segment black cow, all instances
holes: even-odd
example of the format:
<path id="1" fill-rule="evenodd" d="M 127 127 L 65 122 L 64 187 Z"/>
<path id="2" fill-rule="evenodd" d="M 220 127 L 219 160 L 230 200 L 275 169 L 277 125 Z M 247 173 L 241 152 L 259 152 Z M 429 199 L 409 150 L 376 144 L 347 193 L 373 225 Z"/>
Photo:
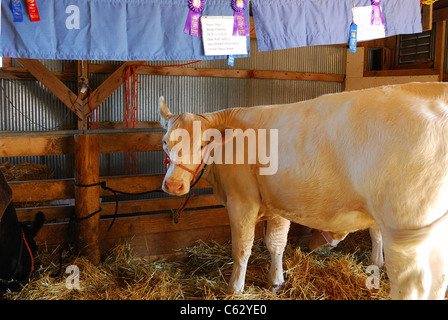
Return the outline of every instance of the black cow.
<path id="1" fill-rule="evenodd" d="M 3 175 L 0 170 L 0 284 L 6 285 L 20 282 L 29 278 L 34 268 L 34 256 L 37 250 L 37 246 L 34 240 L 34 238 L 44 222 L 45 218 L 42 212 L 37 213 L 31 227 L 18 222 L 16 211 L 12 202 L 12 193 Z"/>
<path id="2" fill-rule="evenodd" d="M 31 226 L 29 226 L 19 223 L 14 206 L 10 203 L 3 215 L 0 225 L 0 278 L 3 284 L 14 283 L 20 282 L 29 278 L 34 269 L 34 258 L 37 248 L 34 238 L 44 222 L 44 215 L 41 211 L 37 213 Z"/>

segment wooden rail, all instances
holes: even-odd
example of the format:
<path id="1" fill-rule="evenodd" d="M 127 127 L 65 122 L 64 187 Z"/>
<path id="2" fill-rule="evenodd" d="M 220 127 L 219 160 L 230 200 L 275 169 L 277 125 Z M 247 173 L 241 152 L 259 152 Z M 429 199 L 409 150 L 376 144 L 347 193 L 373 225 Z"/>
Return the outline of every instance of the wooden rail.
<path id="1" fill-rule="evenodd" d="M 52 250 L 63 243 L 67 236 L 68 220 L 72 214 L 82 218 L 101 206 L 102 210 L 94 219 L 88 219 L 84 225 L 80 224 L 77 235 L 78 244 L 83 248 L 90 248 L 83 253 L 95 263 L 99 262 L 99 256 L 117 242 L 124 240 L 131 242 L 137 255 L 145 256 L 157 256 L 164 255 L 190 244 L 199 239 L 230 240 L 230 229 L 226 210 L 218 204 L 213 195 L 202 195 L 193 197 L 182 215 L 178 224 L 173 224 L 171 210 L 175 210 L 183 199 L 175 197 L 167 197 L 162 193 L 160 198 L 150 199 L 120 201 L 118 207 L 119 216 L 110 232 L 106 232 L 115 211 L 115 202 L 99 202 L 105 197 L 113 195 L 110 191 L 95 188 L 76 188 L 73 183 L 89 183 L 104 181 L 108 187 L 125 192 L 136 193 L 160 188 L 164 176 L 160 174 L 100 177 L 98 167 L 98 154 L 103 153 L 162 151 L 161 139 L 164 133 L 161 129 L 134 129 L 127 130 L 65 131 L 37 133 L 0 133 L 0 157 L 55 155 L 74 154 L 75 160 L 74 179 L 61 179 L 9 182 L 13 192 L 13 202 L 17 204 L 26 203 L 39 203 L 34 207 L 17 208 L 19 220 L 23 222 L 31 221 L 38 210 L 44 212 L 47 222 L 36 238 L 41 248 Z M 52 200 L 75 200 L 75 205 L 50 205 Z M 202 179 L 194 188 L 210 188 L 209 184 Z M 264 232 L 261 224 L 257 231 L 259 237 Z"/>

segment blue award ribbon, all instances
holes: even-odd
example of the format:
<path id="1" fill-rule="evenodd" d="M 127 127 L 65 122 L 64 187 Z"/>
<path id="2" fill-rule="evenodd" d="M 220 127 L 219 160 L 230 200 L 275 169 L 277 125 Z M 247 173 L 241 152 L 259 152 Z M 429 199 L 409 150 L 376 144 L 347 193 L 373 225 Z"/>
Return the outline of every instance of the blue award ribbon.
<path id="1" fill-rule="evenodd" d="M 357 26 L 353 21 L 352 24 L 350 26 L 350 32 L 349 47 L 349 51 L 353 53 L 355 53 L 357 49 Z"/>
<path id="2" fill-rule="evenodd" d="M 17 22 L 23 22 L 23 14 L 22 9 L 21 0 L 11 0 L 12 10 L 14 20 L 12 21 Z"/>

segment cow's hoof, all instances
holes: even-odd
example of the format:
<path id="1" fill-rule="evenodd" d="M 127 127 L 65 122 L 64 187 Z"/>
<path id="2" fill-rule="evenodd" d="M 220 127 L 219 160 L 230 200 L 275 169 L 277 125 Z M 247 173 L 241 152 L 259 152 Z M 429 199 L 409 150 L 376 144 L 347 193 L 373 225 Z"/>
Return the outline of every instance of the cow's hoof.
<path id="1" fill-rule="evenodd" d="M 231 286 L 229 286 L 227 290 L 227 294 L 231 295 L 241 293 L 243 292 L 243 288 L 234 288 Z"/>
<path id="2" fill-rule="evenodd" d="M 271 291 L 276 292 L 281 290 L 282 288 L 283 290 L 284 285 L 284 281 L 283 283 L 275 285 L 272 285 L 271 287 Z"/>

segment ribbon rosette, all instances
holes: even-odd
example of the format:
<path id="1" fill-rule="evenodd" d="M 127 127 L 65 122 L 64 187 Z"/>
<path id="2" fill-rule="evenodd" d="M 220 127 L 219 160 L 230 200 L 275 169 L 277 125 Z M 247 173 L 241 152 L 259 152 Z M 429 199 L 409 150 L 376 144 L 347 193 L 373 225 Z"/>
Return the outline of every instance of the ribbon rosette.
<path id="1" fill-rule="evenodd" d="M 246 5 L 246 0 L 232 0 L 232 7 L 235 12 L 234 15 L 234 23 L 233 36 L 248 36 L 249 32 L 244 12 Z"/>
<path id="2" fill-rule="evenodd" d="M 201 29 L 200 25 L 201 11 L 203 10 L 204 6 L 204 0 L 189 0 L 188 3 L 189 8 L 189 12 L 184 30 L 184 33 L 189 34 L 193 36 L 201 37 Z"/>
<path id="3" fill-rule="evenodd" d="M 380 6 L 381 0 L 371 0 L 372 9 L 371 20 L 371 25 L 375 25 L 379 26 L 380 25 L 384 25 L 385 23 Z"/>

